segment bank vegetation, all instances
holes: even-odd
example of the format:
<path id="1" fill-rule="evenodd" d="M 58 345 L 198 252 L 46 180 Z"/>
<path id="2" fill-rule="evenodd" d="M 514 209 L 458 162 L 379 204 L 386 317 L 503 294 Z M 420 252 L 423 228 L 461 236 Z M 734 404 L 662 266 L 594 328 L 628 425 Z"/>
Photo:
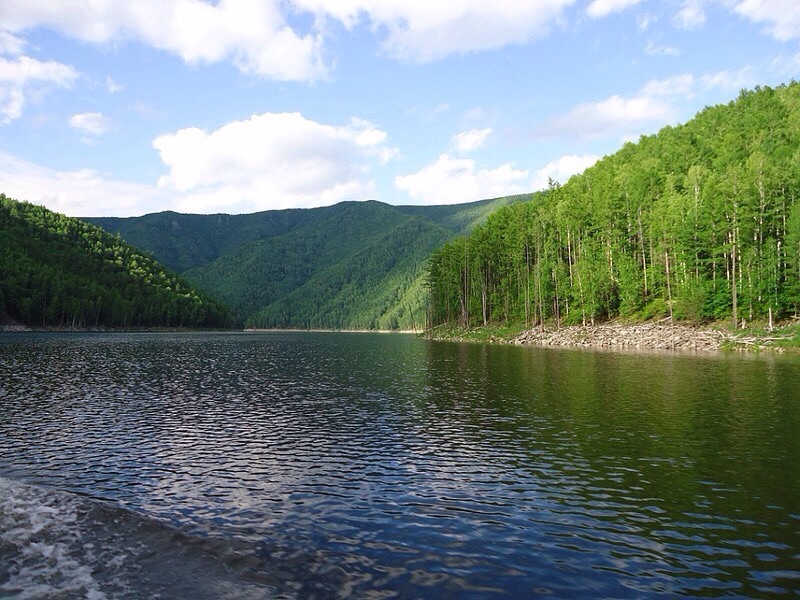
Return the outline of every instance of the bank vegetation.
<path id="1" fill-rule="evenodd" d="M 734 102 L 705 109 L 685 125 L 669 127 L 626 146 L 560 187 L 556 182 L 529 202 L 510 205 L 492 214 L 484 225 L 438 249 L 428 263 L 428 330 L 482 328 L 503 325 L 531 332 L 518 341 L 557 344 L 617 336 L 619 323 L 627 323 L 626 343 L 642 345 L 648 337 L 703 332 L 702 340 L 664 342 L 669 346 L 725 346 L 745 328 L 763 325 L 767 339 L 780 323 L 793 322 L 800 309 L 800 87 L 795 83 L 774 89 L 766 87 L 742 92 Z M 710 324 L 727 326 L 706 331 Z M 748 340 L 743 337 L 736 344 L 747 346 Z"/>

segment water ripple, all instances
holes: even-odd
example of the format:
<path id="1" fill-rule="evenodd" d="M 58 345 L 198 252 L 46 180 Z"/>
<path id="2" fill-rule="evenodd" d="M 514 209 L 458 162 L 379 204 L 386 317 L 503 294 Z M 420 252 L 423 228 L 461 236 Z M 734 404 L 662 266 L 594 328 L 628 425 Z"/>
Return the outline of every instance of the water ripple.
<path id="1" fill-rule="evenodd" d="M 196 535 L 245 544 L 260 569 L 294 571 L 287 581 L 303 581 L 302 571 L 317 576 L 311 596 L 596 596 L 620 597 L 733 594 L 755 596 L 796 592 L 800 578 L 800 474 L 798 470 L 800 415 L 791 393 L 799 386 L 797 363 L 621 355 L 438 344 L 402 337 L 343 335 L 0 335 L 0 474 L 118 504 Z M 651 373 L 643 389 L 640 372 Z"/>

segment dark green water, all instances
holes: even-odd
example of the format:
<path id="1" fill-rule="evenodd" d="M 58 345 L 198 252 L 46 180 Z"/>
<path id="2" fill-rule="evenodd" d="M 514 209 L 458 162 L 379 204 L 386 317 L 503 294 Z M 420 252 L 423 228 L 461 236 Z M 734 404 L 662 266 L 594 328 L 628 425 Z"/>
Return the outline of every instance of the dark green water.
<path id="1" fill-rule="evenodd" d="M 51 524 L 49 543 L 71 536 L 64 555 L 76 557 L 88 542 L 95 552 L 82 559 L 90 575 L 74 585 L 112 597 L 198 595 L 198 586 L 210 597 L 240 597 L 466 597 L 782 597 L 800 595 L 800 360 L 791 356 L 635 354 L 441 343 L 393 335 L 299 334 L 134 335 L 0 334 L 0 486 L 7 496 L 1 541 L 0 592 L 33 589 L 32 559 L 21 550 L 32 538 L 19 523 L 53 505 L 74 516 Z M 38 572 L 56 598 L 70 574 L 51 565 Z M 144 555 L 182 566 L 167 571 Z M 113 525 L 131 522 L 124 536 Z M 188 551 L 202 542 L 202 557 Z"/>

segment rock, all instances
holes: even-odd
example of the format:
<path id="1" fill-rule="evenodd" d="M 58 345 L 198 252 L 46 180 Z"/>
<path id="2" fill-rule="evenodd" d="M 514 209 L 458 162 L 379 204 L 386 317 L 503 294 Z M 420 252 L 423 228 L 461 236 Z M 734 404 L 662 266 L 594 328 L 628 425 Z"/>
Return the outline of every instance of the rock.
<path id="1" fill-rule="evenodd" d="M 643 349 L 691 350 L 710 351 L 720 349 L 727 336 L 723 331 L 706 328 L 661 321 L 635 324 L 605 323 L 600 325 L 572 326 L 553 330 L 547 329 L 534 329 L 524 332 L 514 340 L 514 344 L 533 344 L 547 346 L 565 346 Z"/>

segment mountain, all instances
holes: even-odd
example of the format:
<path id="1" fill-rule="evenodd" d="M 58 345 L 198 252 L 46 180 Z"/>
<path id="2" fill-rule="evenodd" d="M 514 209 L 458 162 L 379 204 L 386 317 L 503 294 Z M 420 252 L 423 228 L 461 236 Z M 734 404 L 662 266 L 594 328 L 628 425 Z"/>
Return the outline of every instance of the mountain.
<path id="1" fill-rule="evenodd" d="M 530 198 L 528 194 L 457 205 L 431 206 L 393 206 L 375 201 L 345 202 L 330 207 L 268 211 L 246 215 L 194 215 L 166 212 L 131 218 L 89 218 L 85 220 L 121 237 L 151 255 L 206 292 L 226 302 L 234 310 L 237 320 L 247 327 L 389 329 L 421 328 L 424 324 L 426 262 L 432 251 L 453 237 L 471 229 L 498 208 Z"/>
<path id="2" fill-rule="evenodd" d="M 434 253 L 429 270 L 431 324 L 477 325 L 498 322 L 526 324 L 593 322 L 621 317 L 634 320 L 669 317 L 697 322 L 720 320 L 769 322 L 797 314 L 800 309 L 800 83 L 774 89 L 767 87 L 742 92 L 733 103 L 706 108 L 687 124 L 668 128 L 629 144 L 560 187 L 556 186 L 528 202 L 502 208 L 469 235 L 451 241 Z"/>
<path id="3" fill-rule="evenodd" d="M 58 327 L 228 327 L 233 323 L 229 310 L 127 243 L 93 225 L 52 212 L 40 206 L 14 200 L 0 193 L 0 316 L 29 326 Z"/>

